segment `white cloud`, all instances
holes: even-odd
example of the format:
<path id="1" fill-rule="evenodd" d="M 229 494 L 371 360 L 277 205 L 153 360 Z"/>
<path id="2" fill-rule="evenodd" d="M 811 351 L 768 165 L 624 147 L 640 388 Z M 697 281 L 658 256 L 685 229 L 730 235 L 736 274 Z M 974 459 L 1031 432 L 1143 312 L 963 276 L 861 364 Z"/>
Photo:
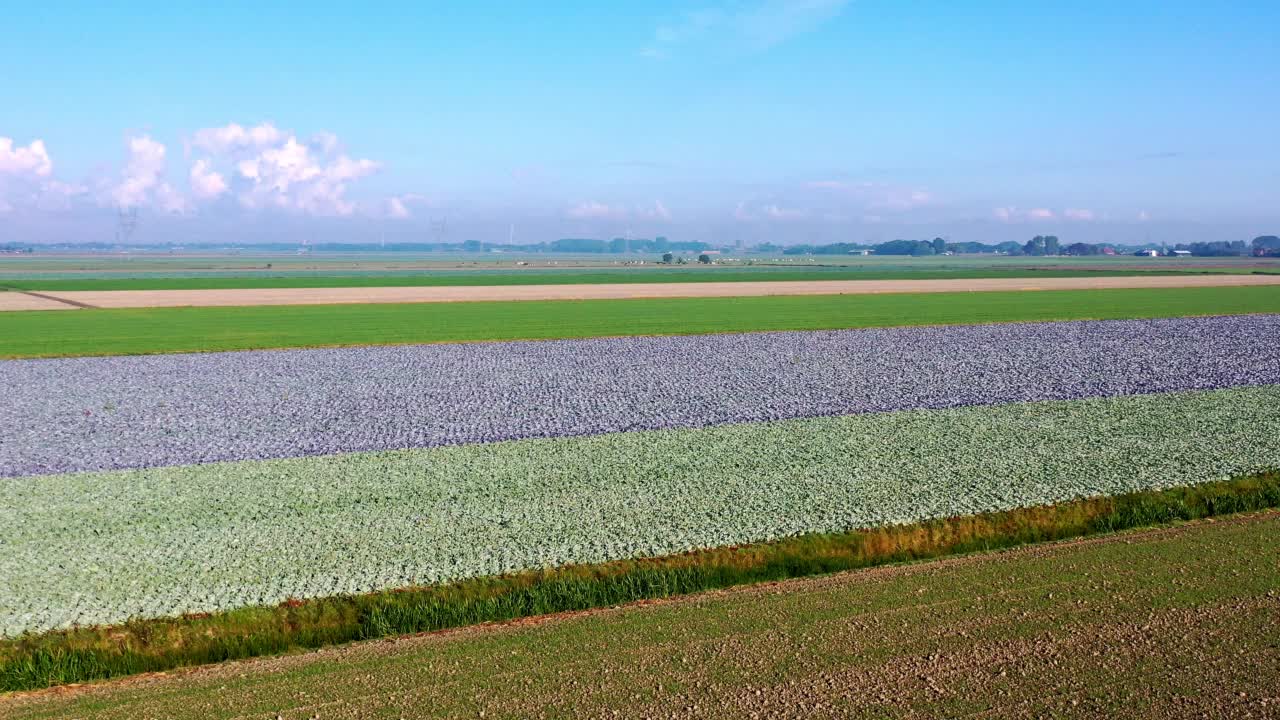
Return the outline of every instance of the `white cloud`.
<path id="1" fill-rule="evenodd" d="M 1008 223 L 1017 222 L 1050 220 L 1056 217 L 1055 212 L 1047 208 L 1035 208 L 1023 211 L 1014 206 L 996 207 L 991 212 L 995 220 Z"/>
<path id="2" fill-rule="evenodd" d="M 722 47 L 735 51 L 762 51 L 815 28 L 839 15 L 849 0 L 759 0 L 750 3 L 732 3 L 686 12 L 655 30 L 651 43 L 639 51 L 642 57 L 657 60 L 668 59 L 677 49 L 692 45 Z"/>
<path id="3" fill-rule="evenodd" d="M 213 154 L 221 154 L 249 149 L 262 148 L 277 144 L 284 138 L 284 134 L 268 121 L 253 127 L 247 128 L 235 123 L 220 127 L 202 129 L 196 132 L 192 140 L 192 145 Z"/>
<path id="4" fill-rule="evenodd" d="M 43 210 L 66 210 L 71 208 L 72 200 L 88 194 L 89 188 L 84 184 L 63 182 L 58 180 L 49 180 L 41 183 L 41 190 L 36 205 Z"/>
<path id="5" fill-rule="evenodd" d="M 0 212 L 11 212 L 17 207 L 30 207 L 48 211 L 69 210 L 73 199 L 86 194 L 88 189 L 84 184 L 67 183 L 52 177 L 53 162 L 43 140 L 33 140 L 26 146 L 16 146 L 12 139 L 0 136 Z"/>
<path id="6" fill-rule="evenodd" d="M 179 213 L 184 212 L 189 208 L 185 198 L 164 180 L 166 147 L 148 135 L 141 135 L 128 138 L 129 158 L 123 171 L 120 181 L 111 188 L 108 195 L 111 202 L 122 207 L 139 207 L 152 206 L 165 211 Z"/>
<path id="7" fill-rule="evenodd" d="M 1138 212 L 1137 218 L 1139 222 L 1145 222 L 1150 220 L 1150 216 L 1147 211 L 1143 210 Z"/>
<path id="8" fill-rule="evenodd" d="M 341 144 L 337 136 L 328 132 L 317 133 L 307 142 L 301 142 L 295 134 L 280 130 L 269 122 L 247 128 L 233 123 L 226 126 L 198 130 L 193 137 L 192 145 L 207 151 L 208 156 L 197 160 L 191 168 L 190 179 L 193 192 L 203 198 L 212 198 L 231 191 L 243 207 L 254 209 L 272 208 L 325 216 L 354 214 L 357 204 L 346 196 L 352 182 L 379 172 L 381 164 L 369 159 L 353 158 L 340 152 Z M 395 206 L 387 201 L 386 214 L 393 217 L 408 217 L 408 208 L 401 197 Z"/>
<path id="9" fill-rule="evenodd" d="M 223 175 L 211 169 L 211 162 L 207 159 L 200 159 L 195 162 L 190 170 L 189 183 L 194 194 L 198 197 L 205 199 L 210 199 L 218 197 L 227 191 L 229 187 Z"/>
<path id="10" fill-rule="evenodd" d="M 47 151 L 43 140 L 37 139 L 31 141 L 26 147 L 20 146 L 15 146 L 15 142 L 12 138 L 0 136 L 0 173 L 12 175 L 28 175 L 42 177 L 47 177 L 51 175 L 53 166 L 52 161 Z"/>
<path id="11" fill-rule="evenodd" d="M 388 217 L 396 219 L 406 219 L 411 217 L 412 215 L 405 202 L 401 197 L 391 197 L 386 202 L 386 213 Z"/>
<path id="12" fill-rule="evenodd" d="M 1070 208 L 1063 211 L 1063 216 L 1068 219 L 1082 221 L 1091 221 L 1095 219 L 1095 214 L 1092 210 L 1086 209 Z"/>

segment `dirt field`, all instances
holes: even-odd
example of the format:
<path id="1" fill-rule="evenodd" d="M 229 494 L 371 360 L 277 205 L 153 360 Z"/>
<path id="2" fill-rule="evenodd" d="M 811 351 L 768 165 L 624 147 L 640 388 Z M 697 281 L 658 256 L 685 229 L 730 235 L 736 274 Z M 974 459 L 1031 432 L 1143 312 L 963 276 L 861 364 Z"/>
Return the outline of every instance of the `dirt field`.
<path id="1" fill-rule="evenodd" d="M 1031 278 L 900 280 L 790 281 L 509 286 L 337 288 L 300 288 L 276 289 L 71 291 L 44 293 L 69 303 L 105 308 L 392 303 L 451 302 L 521 300 L 570 300 L 647 298 L 916 293 L 1127 288 L 1156 288 L 1267 285 L 1280 285 L 1280 275 L 1190 275 L 1184 276 Z M 1 293 L 0 310 L 33 309 L 8 306 L 9 298 L 19 293 Z M 12 299 L 16 303 L 31 303 L 31 297 Z"/>
<path id="2" fill-rule="evenodd" d="M 0 311 L 50 310 L 69 309 L 76 309 L 75 305 L 22 292 L 7 291 L 0 293 Z"/>
<path id="3" fill-rule="evenodd" d="M 1280 718 L 1280 513 L 1271 512 L 1227 520 L 708 594 L 685 599 L 388 641 L 378 641 L 290 657 L 231 664 L 107 685 L 0 698 L 0 717 L 160 718 L 697 717 L 1004 717 Z"/>

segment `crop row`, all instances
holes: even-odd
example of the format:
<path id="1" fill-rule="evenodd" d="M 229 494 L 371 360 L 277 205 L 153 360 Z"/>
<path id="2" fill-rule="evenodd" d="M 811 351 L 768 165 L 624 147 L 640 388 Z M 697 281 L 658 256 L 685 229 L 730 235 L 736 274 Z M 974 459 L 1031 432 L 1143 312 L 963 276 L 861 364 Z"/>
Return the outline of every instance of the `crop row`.
<path id="1" fill-rule="evenodd" d="M 247 459 L 265 459 L 672 428 L 847 414 L 1219 388 L 1280 382 L 1280 316 L 1260 315 L 1135 321 L 1098 321 L 750 334 L 248 352 L 0 362 L 0 476 L 165 466 Z"/>
<path id="2" fill-rule="evenodd" d="M 10 635 L 65 626 L 180 614 L 490 575 L 531 568 L 642 556 L 998 510 L 1221 479 L 1275 466 L 1280 459 L 1280 385 L 1253 388 L 887 413 L 387 452 L 17 478 L 0 483 L 0 633 Z"/>

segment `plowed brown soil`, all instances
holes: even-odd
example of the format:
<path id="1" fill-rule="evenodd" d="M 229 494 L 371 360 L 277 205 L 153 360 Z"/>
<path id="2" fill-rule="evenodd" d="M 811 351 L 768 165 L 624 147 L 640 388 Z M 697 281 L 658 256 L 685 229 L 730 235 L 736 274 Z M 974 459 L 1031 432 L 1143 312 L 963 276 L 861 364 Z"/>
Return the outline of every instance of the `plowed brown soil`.
<path id="1" fill-rule="evenodd" d="M 210 290 L 138 290 L 49 292 L 47 296 L 103 308 L 336 304 L 452 302 L 518 300 L 575 300 L 645 298 L 918 293 L 1127 288 L 1157 288 L 1280 285 L 1280 275 L 1218 275 L 900 280 L 861 280 L 606 284 L 498 286 L 246 289 Z M 0 297 L 0 310 L 21 308 L 7 308 Z"/>
<path id="2" fill-rule="evenodd" d="M 1216 718 L 1280 717 L 1280 513 L 1268 512 L 1226 520 L 701 595 L 683 599 L 379 642 L 283 658 L 245 662 L 91 687 L 0 699 L 0 716 L 18 718 L 420 718 L 437 717 L 674 718 L 1039 717 Z"/>

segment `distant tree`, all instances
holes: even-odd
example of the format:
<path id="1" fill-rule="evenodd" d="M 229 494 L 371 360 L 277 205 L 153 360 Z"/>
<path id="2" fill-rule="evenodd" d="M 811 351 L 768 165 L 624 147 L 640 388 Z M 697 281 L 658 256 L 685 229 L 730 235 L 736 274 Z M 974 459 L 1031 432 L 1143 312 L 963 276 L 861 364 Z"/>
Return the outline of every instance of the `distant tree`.
<path id="1" fill-rule="evenodd" d="M 587 239 L 568 238 L 557 240 L 551 243 L 550 250 L 554 252 L 593 253 L 597 253 L 608 252 L 610 248 L 610 243 L 603 240 L 593 239 Z"/>
<path id="2" fill-rule="evenodd" d="M 1102 246 L 1077 242 L 1067 246 L 1063 251 L 1063 254 L 1074 256 L 1089 256 L 1103 254 Z"/>
<path id="3" fill-rule="evenodd" d="M 668 252 L 663 254 L 662 258 L 662 262 L 666 264 L 671 264 L 674 257 L 672 253 Z"/>
<path id="4" fill-rule="evenodd" d="M 1261 236 L 1254 238 L 1251 244 L 1252 249 L 1255 255 L 1280 255 L 1280 237 L 1273 236 Z"/>
<path id="5" fill-rule="evenodd" d="M 1035 256 L 1044 256 L 1046 244 L 1044 236 L 1037 235 L 1026 243 L 1023 247 L 1023 254 Z"/>
<path id="6" fill-rule="evenodd" d="M 1249 248 L 1243 240 L 1229 241 L 1222 241 L 1189 243 L 1189 245 L 1178 245 L 1177 249 L 1189 250 L 1193 256 L 1215 257 L 1228 256 L 1240 256 L 1249 254 Z"/>
<path id="7" fill-rule="evenodd" d="M 1059 240 L 1057 236 L 1050 235 L 1044 237 L 1044 255 L 1059 255 L 1060 245 Z"/>
<path id="8" fill-rule="evenodd" d="M 702 264 L 711 264 L 711 259 L 710 255 L 703 253 L 698 256 L 698 262 Z"/>
<path id="9" fill-rule="evenodd" d="M 482 242 L 475 240 L 467 240 L 462 243 L 462 248 L 464 252 L 480 252 L 482 249 Z"/>
<path id="10" fill-rule="evenodd" d="M 934 254 L 941 255 L 945 253 L 947 249 L 946 241 L 940 237 L 935 237 L 932 242 Z"/>
<path id="11" fill-rule="evenodd" d="M 905 240 L 899 239 L 875 245 L 874 250 L 877 255 L 902 255 L 925 256 L 934 254 L 934 247 L 932 242 L 926 241 Z"/>

